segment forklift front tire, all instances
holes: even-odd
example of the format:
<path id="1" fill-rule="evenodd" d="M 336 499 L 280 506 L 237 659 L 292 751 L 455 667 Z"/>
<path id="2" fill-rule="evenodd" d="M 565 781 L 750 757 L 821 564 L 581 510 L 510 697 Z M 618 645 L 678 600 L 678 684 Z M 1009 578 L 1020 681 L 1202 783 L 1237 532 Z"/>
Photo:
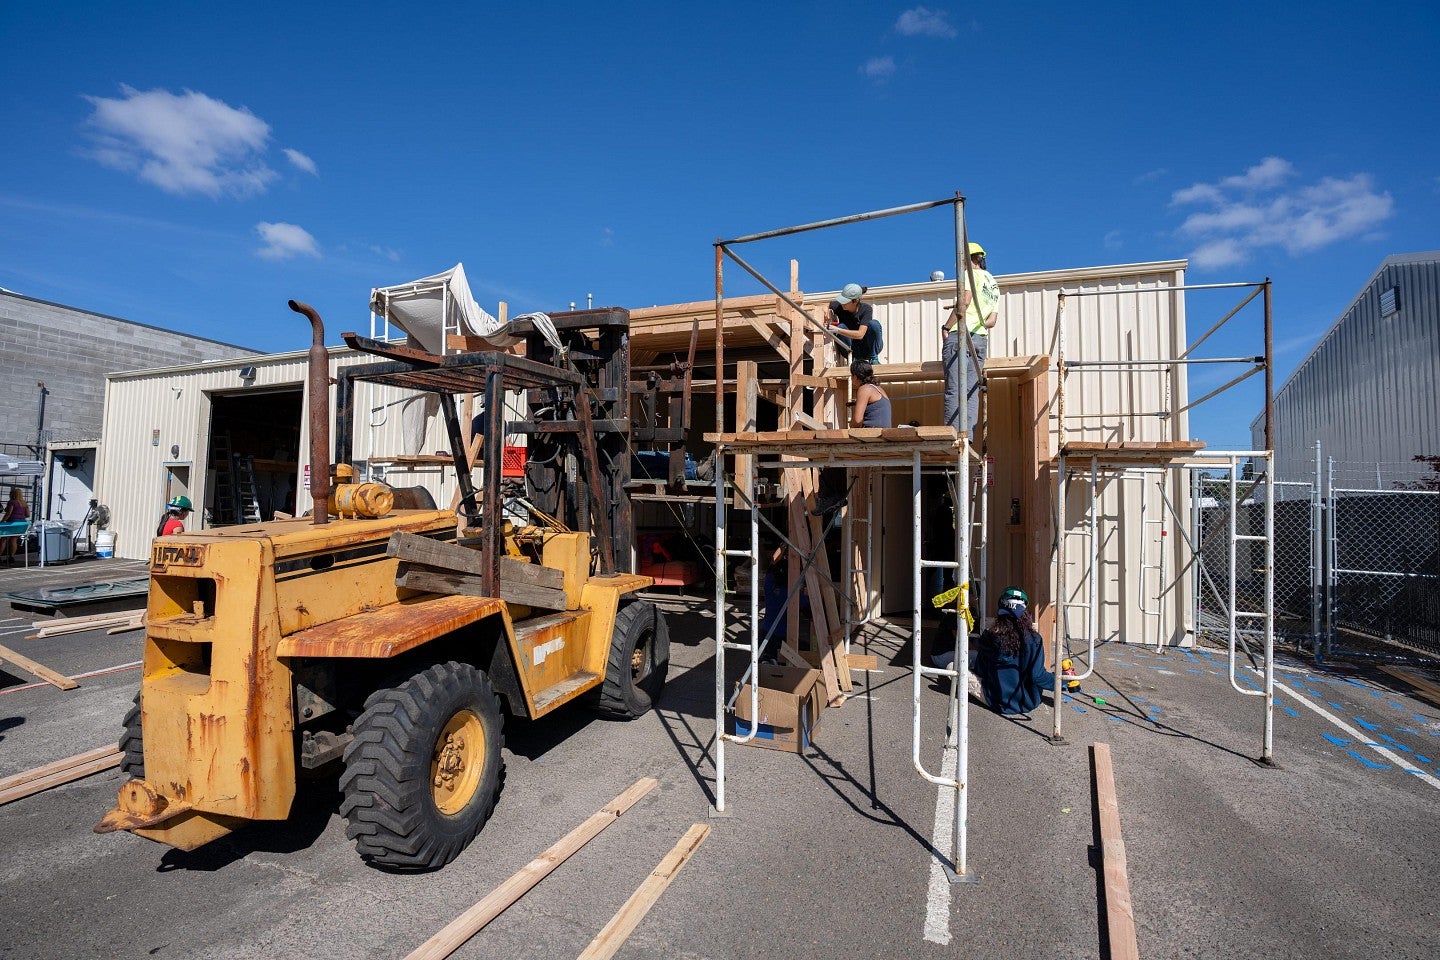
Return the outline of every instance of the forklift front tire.
<path id="1" fill-rule="evenodd" d="M 500 703 L 486 674 L 471 664 L 452 661 L 426 667 L 394 686 L 373 692 L 353 727 L 354 738 L 344 755 L 342 815 L 347 819 L 347 837 L 356 841 L 357 852 L 370 864 L 394 870 L 431 870 L 452 862 L 476 836 L 493 811 L 503 779 L 503 722 Z"/>
<path id="2" fill-rule="evenodd" d="M 659 701 L 669 667 L 669 643 L 668 628 L 663 614 L 649 601 L 636 601 L 623 605 L 617 612 L 605 678 L 594 707 L 603 716 L 620 719 L 635 719 L 646 713 Z"/>

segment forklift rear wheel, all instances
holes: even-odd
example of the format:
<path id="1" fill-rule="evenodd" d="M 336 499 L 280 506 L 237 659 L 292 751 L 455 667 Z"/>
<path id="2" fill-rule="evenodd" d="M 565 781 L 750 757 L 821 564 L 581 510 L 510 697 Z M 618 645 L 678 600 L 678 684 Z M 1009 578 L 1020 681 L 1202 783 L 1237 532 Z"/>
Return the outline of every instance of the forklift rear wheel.
<path id="1" fill-rule="evenodd" d="M 132 705 L 124 717 L 124 732 L 119 742 L 119 749 L 123 755 L 120 765 L 121 771 L 136 779 L 144 779 L 144 760 L 142 730 L 142 720 L 139 691 L 137 691 Z"/>
<path id="2" fill-rule="evenodd" d="M 345 752 L 341 785 L 344 795 L 341 811 L 348 821 L 347 837 L 356 841 L 357 851 L 370 864 L 396 870 L 434 870 L 454 860 L 479 832 L 492 813 L 503 779 L 503 723 L 499 701 L 485 673 L 470 664 L 451 661 L 425 668 L 395 685 L 373 692 L 353 727 L 354 739 Z"/>
<path id="3" fill-rule="evenodd" d="M 622 606 L 617 613 L 605 678 L 595 707 L 602 715 L 623 719 L 634 719 L 649 711 L 659 699 L 665 683 L 669 664 L 669 635 L 664 615 L 649 601 L 637 601 Z"/>

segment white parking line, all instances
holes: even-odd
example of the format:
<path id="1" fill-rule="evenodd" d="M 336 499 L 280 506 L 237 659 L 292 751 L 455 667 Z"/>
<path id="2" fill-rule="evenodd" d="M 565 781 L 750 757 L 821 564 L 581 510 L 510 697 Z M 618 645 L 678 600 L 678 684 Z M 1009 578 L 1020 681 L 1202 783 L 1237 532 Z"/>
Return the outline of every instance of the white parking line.
<path id="1" fill-rule="evenodd" d="M 1275 689 L 1283 691 L 1309 709 L 1323 717 L 1355 739 L 1360 744 L 1364 745 L 1412 776 L 1424 781 L 1436 789 L 1440 789 L 1440 780 L 1418 768 L 1416 764 L 1408 761 L 1374 741 L 1365 734 L 1352 727 L 1328 711 L 1314 703 L 1307 697 L 1276 680 Z"/>
<path id="2" fill-rule="evenodd" d="M 953 938 L 949 929 L 951 901 L 951 884 L 942 852 L 952 848 L 956 793 L 955 789 L 941 785 L 937 787 L 937 800 L 932 838 L 932 858 L 928 890 L 926 918 L 924 928 L 924 939 L 941 945 L 949 944 Z M 950 781 L 955 778 L 958 750 L 953 746 L 947 745 L 944 751 L 940 776 Z"/>

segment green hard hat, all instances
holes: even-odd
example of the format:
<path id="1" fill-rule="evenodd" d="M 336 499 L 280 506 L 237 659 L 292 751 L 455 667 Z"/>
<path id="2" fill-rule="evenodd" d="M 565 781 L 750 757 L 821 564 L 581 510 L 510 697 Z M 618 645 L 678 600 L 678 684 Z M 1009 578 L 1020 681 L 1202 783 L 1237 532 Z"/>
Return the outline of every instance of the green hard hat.
<path id="1" fill-rule="evenodd" d="M 1018 588 L 1012 587 L 1006 589 L 1000 596 L 997 606 L 997 615 L 1008 616 L 1019 619 L 1026 614 L 1028 606 L 1028 596 Z"/>
<path id="2" fill-rule="evenodd" d="M 175 509 L 192 510 L 193 508 L 190 500 L 187 496 L 182 495 L 172 498 L 166 505 L 168 509 Z"/>

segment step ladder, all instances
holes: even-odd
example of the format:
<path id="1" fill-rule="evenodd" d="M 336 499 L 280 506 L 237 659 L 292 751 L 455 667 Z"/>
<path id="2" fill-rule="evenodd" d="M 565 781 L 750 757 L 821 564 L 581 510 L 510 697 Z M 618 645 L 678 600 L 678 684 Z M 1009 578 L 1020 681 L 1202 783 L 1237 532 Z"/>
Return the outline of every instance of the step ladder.
<path id="1" fill-rule="evenodd" d="M 212 438 L 211 449 L 211 464 L 215 470 L 215 492 L 213 500 L 214 522 L 218 525 L 227 525 L 240 523 L 237 502 L 234 460 L 228 434 L 217 434 Z"/>
<path id="2" fill-rule="evenodd" d="M 233 456 L 236 484 L 241 517 L 241 522 L 250 523 L 260 522 L 262 520 L 255 477 L 254 460 L 253 455 Z"/>

